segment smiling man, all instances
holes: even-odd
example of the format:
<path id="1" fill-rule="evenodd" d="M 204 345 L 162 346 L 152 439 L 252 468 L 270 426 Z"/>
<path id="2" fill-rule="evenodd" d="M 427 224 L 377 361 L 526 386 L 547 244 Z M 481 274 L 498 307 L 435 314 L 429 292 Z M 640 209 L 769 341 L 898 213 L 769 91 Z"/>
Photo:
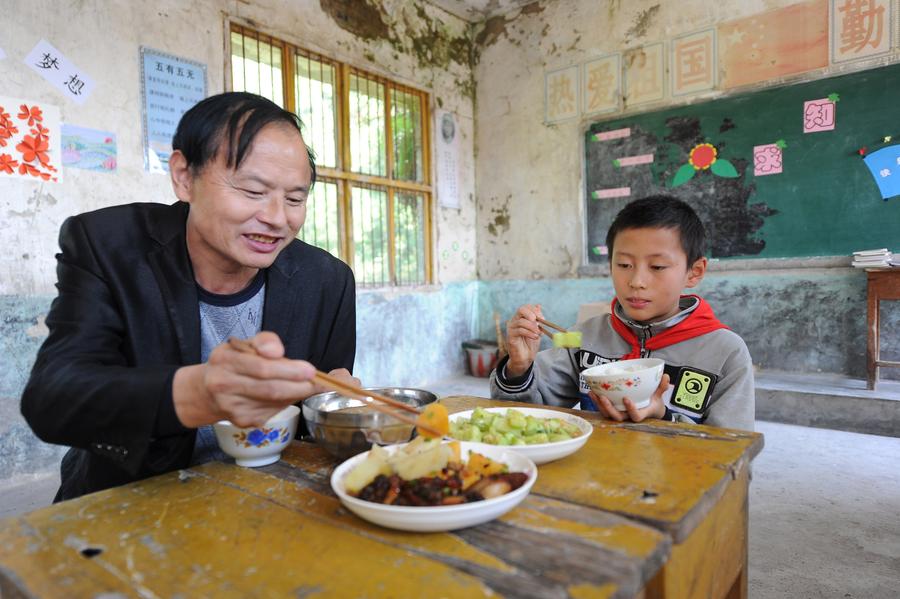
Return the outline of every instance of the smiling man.
<path id="1" fill-rule="evenodd" d="M 176 132 L 169 164 L 173 188 L 179 201 L 172 205 L 141 203 L 107 208 L 69 218 L 61 227 L 57 294 L 46 320 L 50 333 L 39 352 L 22 400 L 22 414 L 43 441 L 72 446 L 61 463 L 62 484 L 56 500 L 66 499 L 209 460 L 218 455 L 210 424 L 224 418 L 243 425 L 260 424 L 286 406 L 321 390 L 311 381 L 316 368 L 350 380 L 355 352 L 355 281 L 348 266 L 328 253 L 295 239 L 306 218 L 307 200 L 315 178 L 315 165 L 302 137 L 298 118 L 262 97 L 246 93 L 224 93 L 204 100 L 183 115 Z M 235 351 L 226 342 L 229 337 L 250 339 L 257 355 Z"/>

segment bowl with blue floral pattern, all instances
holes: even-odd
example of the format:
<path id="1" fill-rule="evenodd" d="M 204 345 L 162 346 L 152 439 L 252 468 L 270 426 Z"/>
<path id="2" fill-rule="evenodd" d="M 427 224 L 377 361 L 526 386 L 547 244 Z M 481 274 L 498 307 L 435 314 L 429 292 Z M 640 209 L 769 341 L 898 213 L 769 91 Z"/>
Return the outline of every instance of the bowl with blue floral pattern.
<path id="1" fill-rule="evenodd" d="M 220 421 L 214 424 L 214 429 L 219 446 L 227 454 L 233 457 L 238 465 L 248 467 L 260 467 L 276 462 L 284 448 L 291 443 L 295 435 L 299 419 L 300 410 L 297 406 L 289 405 L 262 425 L 253 427 L 239 427 L 226 420 Z"/>

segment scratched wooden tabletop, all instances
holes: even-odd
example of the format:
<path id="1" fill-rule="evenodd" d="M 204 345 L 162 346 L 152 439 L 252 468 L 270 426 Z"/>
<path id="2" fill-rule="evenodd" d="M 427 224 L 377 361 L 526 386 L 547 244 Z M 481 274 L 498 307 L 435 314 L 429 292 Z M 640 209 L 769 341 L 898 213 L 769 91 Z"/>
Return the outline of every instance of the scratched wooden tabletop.
<path id="1" fill-rule="evenodd" d="M 565 459 L 540 466 L 539 479 L 526 501 L 496 521 L 455 532 L 426 534 L 395 531 L 369 524 L 343 509 L 327 483 L 336 460 L 312 443 L 294 442 L 274 465 L 252 470 L 215 462 L 101 492 L 0 521 L 0 597 L 16 597 L 284 597 L 338 596 L 403 597 L 425 596 L 474 597 L 495 595 L 533 597 L 633 597 L 658 573 L 680 539 L 688 536 L 717 502 L 729 480 L 762 446 L 760 435 L 681 425 L 622 425 L 594 419 L 594 434 L 581 451 Z M 443 399 L 452 412 L 491 402 L 475 398 L 457 397 Z"/>

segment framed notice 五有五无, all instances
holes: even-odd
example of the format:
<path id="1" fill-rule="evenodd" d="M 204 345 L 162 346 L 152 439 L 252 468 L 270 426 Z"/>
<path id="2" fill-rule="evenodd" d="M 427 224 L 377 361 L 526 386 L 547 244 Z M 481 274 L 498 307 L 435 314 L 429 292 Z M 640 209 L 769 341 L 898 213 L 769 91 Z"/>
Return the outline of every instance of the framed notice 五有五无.
<path id="1" fill-rule="evenodd" d="M 141 46 L 141 82 L 144 165 L 146 171 L 162 173 L 168 172 L 168 161 L 172 151 L 172 140 L 178 123 L 183 114 L 207 95 L 206 65 L 174 56 Z"/>

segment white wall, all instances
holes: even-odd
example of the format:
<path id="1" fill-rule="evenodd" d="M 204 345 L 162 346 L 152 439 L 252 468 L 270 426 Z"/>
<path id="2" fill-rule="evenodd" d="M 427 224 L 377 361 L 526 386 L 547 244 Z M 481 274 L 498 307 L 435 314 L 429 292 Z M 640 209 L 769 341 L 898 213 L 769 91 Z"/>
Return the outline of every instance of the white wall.
<path id="1" fill-rule="evenodd" d="M 435 209 L 435 268 L 437 282 L 470 280 L 475 277 L 474 132 L 470 66 L 436 54 L 431 56 L 410 41 L 438 30 L 448 43 L 465 44 L 470 31 L 468 24 L 438 9 L 415 2 L 385 0 L 374 13 L 385 21 L 382 38 L 365 39 L 342 28 L 322 6 L 338 4 L 311 0 L 288 2 L 262 0 L 251 4 L 237 0 L 160 1 L 149 3 L 103 0 L 59 3 L 47 0 L 28 2 L 2 0 L 3 32 L 0 45 L 8 56 L 0 62 L 0 94 L 59 105 L 63 123 L 116 132 L 118 147 L 118 171 L 113 175 L 66 168 L 63 184 L 0 179 L 0 245 L 6 249 L 0 253 L 0 295 L 41 294 L 53 293 L 56 241 L 59 225 L 67 216 L 95 208 L 134 201 L 170 202 L 175 200 L 166 176 L 146 173 L 143 169 L 141 124 L 139 46 L 144 45 L 207 65 L 209 94 L 225 90 L 226 19 L 232 17 L 272 35 L 336 59 L 379 73 L 432 93 L 432 101 L 458 114 L 461 133 L 461 209 Z M 24 57 L 42 37 L 96 81 L 95 91 L 83 106 L 75 105 L 23 63 Z"/>

